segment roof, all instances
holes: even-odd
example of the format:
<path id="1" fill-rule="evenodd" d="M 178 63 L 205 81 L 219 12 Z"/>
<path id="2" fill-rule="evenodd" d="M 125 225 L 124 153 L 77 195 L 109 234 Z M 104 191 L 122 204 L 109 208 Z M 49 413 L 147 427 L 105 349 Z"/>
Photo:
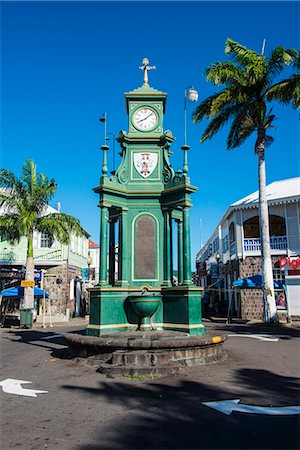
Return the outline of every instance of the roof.
<path id="1" fill-rule="evenodd" d="M 167 93 L 158 90 L 148 85 L 142 85 L 141 87 L 125 93 L 125 96 L 127 113 L 129 113 L 128 104 L 129 100 L 139 100 L 143 99 L 152 100 L 157 100 L 155 101 L 161 100 L 163 105 L 163 110 L 165 113 L 165 105 L 166 101 Z"/>
<path id="2" fill-rule="evenodd" d="M 131 91 L 125 93 L 126 98 L 127 97 L 143 96 L 164 96 L 164 98 L 167 94 L 167 93 L 160 91 L 148 85 L 142 85 L 141 87 L 134 89 Z"/>
<path id="3" fill-rule="evenodd" d="M 88 245 L 89 248 L 99 248 L 99 244 L 96 243 L 91 240 L 89 240 Z"/>
<path id="4" fill-rule="evenodd" d="M 294 198 L 296 197 L 300 197 L 300 177 L 297 177 L 289 179 L 274 182 L 266 186 L 267 196 L 267 202 L 276 202 Z M 249 206 L 258 203 L 259 190 L 247 196 L 230 205 L 231 207 L 244 206 Z"/>

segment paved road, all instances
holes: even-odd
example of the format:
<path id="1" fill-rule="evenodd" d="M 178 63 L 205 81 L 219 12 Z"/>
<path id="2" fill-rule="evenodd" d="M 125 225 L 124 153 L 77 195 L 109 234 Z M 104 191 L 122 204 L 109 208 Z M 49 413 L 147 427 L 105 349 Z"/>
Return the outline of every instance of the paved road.
<path id="1" fill-rule="evenodd" d="M 1 448 L 5 450 L 15 448 L 24 450 L 57 449 L 61 450 L 114 449 L 299 449 L 299 415 L 289 416 L 276 416 L 234 412 L 230 415 L 225 415 L 202 404 L 204 402 L 233 399 L 240 399 L 241 404 L 265 406 L 279 406 L 300 405 L 299 392 L 299 331 L 288 328 L 265 328 L 258 326 L 213 324 L 209 323 L 207 327 L 214 334 L 228 333 L 230 336 L 225 344 L 228 355 L 227 361 L 221 363 L 185 369 L 177 376 L 149 380 L 109 379 L 86 366 L 64 358 L 64 340 L 60 335 L 67 328 L 56 328 L 26 331 L 2 329 L 0 333 L 1 341 L 1 381 L 8 378 L 31 381 L 32 385 L 23 385 L 27 388 L 47 390 L 46 394 L 40 394 L 35 398 L 8 394 L 0 391 L 1 405 Z M 261 340 L 261 335 L 266 335 L 273 340 Z M 260 335 L 250 339 L 251 334 Z"/>

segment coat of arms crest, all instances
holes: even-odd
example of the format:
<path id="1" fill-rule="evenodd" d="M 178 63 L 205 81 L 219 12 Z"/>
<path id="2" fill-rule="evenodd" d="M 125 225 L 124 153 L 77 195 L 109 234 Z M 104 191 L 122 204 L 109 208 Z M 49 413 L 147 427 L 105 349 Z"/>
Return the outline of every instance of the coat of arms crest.
<path id="1" fill-rule="evenodd" d="M 134 165 L 139 174 L 143 177 L 146 178 L 150 176 L 156 168 L 158 160 L 158 155 L 157 153 L 147 152 L 144 152 L 140 153 L 134 153 Z"/>

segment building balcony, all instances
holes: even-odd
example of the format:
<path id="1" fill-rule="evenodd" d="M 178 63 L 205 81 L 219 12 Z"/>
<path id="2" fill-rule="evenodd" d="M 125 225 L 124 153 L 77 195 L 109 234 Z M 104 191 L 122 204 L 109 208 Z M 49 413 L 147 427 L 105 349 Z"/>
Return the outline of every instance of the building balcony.
<path id="1" fill-rule="evenodd" d="M 34 259 L 35 263 L 47 266 L 48 265 L 58 265 L 63 263 L 63 254 L 62 249 L 48 250 L 50 249 L 36 249 L 34 252 Z M 27 253 L 25 249 L 5 248 L 0 250 L 0 265 L 25 265 L 26 263 Z"/>
<path id="2" fill-rule="evenodd" d="M 287 250 L 288 246 L 287 241 L 287 236 L 279 236 L 275 237 L 271 237 L 270 240 L 271 253 L 276 254 L 285 254 Z M 248 238 L 244 239 L 244 251 L 247 253 L 260 253 L 261 251 L 261 245 L 260 238 Z"/>

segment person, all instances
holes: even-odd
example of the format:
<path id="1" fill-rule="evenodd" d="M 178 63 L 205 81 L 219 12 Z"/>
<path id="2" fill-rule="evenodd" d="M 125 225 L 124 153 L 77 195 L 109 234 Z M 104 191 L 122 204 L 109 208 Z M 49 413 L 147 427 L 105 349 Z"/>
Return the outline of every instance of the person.
<path id="1" fill-rule="evenodd" d="M 208 291 L 205 291 L 203 297 L 202 301 L 203 305 L 203 316 L 208 317 L 209 313 L 209 310 L 210 296 Z"/>

